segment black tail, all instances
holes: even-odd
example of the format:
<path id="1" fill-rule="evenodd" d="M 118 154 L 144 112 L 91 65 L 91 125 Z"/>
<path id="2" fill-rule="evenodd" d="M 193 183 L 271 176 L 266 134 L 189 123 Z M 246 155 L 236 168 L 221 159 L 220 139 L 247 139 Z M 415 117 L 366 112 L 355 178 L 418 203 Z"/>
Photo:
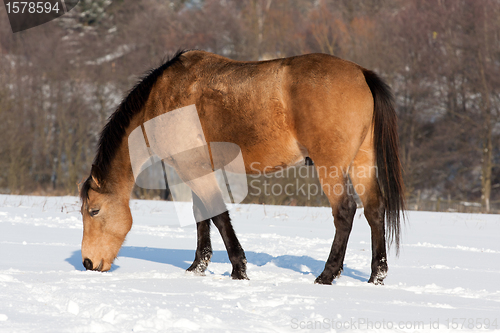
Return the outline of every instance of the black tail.
<path id="1" fill-rule="evenodd" d="M 372 93 L 374 101 L 374 143 L 376 151 L 376 160 L 378 171 L 378 179 L 384 202 L 387 233 L 387 240 L 390 245 L 394 240 L 397 253 L 399 253 L 400 237 L 400 224 L 401 216 L 405 209 L 404 187 L 402 175 L 402 169 L 399 157 L 399 142 L 397 126 L 397 117 L 395 111 L 393 97 L 390 88 L 378 75 L 371 71 L 367 70 L 363 70 L 366 81 Z"/>

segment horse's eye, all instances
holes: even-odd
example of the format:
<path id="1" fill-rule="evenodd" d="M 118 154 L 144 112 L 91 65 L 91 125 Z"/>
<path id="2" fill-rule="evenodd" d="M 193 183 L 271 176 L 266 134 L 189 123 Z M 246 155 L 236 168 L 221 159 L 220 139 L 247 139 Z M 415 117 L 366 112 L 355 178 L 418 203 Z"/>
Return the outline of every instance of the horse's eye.
<path id="1" fill-rule="evenodd" d="M 92 217 L 96 216 L 99 212 L 98 208 L 97 210 L 91 210 L 89 214 L 90 214 L 91 218 Z"/>

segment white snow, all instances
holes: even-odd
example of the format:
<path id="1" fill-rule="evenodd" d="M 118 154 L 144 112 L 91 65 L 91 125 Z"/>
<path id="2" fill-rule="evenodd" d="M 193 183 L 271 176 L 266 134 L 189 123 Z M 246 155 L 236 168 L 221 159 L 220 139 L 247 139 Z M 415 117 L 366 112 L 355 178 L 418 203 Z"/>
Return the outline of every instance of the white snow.
<path id="1" fill-rule="evenodd" d="M 106 273 L 84 271 L 81 261 L 80 246 L 82 231 L 79 201 L 74 197 L 55 198 L 0 195 L 0 332 L 314 332 L 371 331 L 415 332 L 492 329 L 500 332 L 500 216 L 451 213 L 409 212 L 399 258 L 391 251 L 388 259 L 389 273 L 384 286 L 374 286 L 367 283 L 370 273 L 371 250 L 370 231 L 361 209 L 357 212 L 345 260 L 343 276 L 331 286 L 315 285 L 313 280 L 322 270 L 330 249 L 334 233 L 331 210 L 327 208 L 241 205 L 231 210 L 234 226 L 247 255 L 249 281 L 235 281 L 230 278 L 231 267 L 220 236 L 212 227 L 214 254 L 206 275 L 202 277 L 184 273 L 194 257 L 196 233 L 194 225 L 181 227 L 170 202 L 135 200 L 131 202 L 134 225 L 111 271 Z"/>

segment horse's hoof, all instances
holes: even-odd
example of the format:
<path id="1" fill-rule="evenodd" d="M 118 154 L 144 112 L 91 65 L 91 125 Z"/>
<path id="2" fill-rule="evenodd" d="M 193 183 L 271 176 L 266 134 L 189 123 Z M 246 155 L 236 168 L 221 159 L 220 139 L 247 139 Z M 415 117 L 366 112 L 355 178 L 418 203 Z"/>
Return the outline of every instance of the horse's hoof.
<path id="1" fill-rule="evenodd" d="M 371 277 L 368 281 L 368 283 L 370 283 L 376 285 L 384 285 L 384 283 L 382 279 L 379 279 Z"/>
<path id="2" fill-rule="evenodd" d="M 205 272 L 207 268 L 208 264 L 204 263 L 196 263 L 198 264 L 193 263 L 186 271 L 186 272 L 191 273 L 195 275 L 201 276 L 205 276 Z"/>
<path id="3" fill-rule="evenodd" d="M 200 276 L 204 276 L 206 275 L 205 272 L 201 272 L 193 270 L 186 270 L 185 273 L 187 275 Z"/>
<path id="4" fill-rule="evenodd" d="M 249 280 L 248 276 L 247 276 L 246 272 L 232 272 L 231 277 L 235 280 Z"/>
<path id="5" fill-rule="evenodd" d="M 383 267 L 379 267 L 379 268 L 378 272 L 372 274 L 368 282 L 369 283 L 371 283 L 375 285 L 384 285 L 383 280 L 386 278 L 387 274 L 387 266 Z"/>
<path id="6" fill-rule="evenodd" d="M 315 284 L 332 285 L 333 279 L 333 278 L 330 279 L 322 275 L 321 275 L 317 277 L 314 282 Z"/>
<path id="7" fill-rule="evenodd" d="M 195 265 L 197 266 L 192 265 L 184 272 L 187 274 L 198 276 L 205 276 L 206 264 L 203 268 L 203 265 Z"/>

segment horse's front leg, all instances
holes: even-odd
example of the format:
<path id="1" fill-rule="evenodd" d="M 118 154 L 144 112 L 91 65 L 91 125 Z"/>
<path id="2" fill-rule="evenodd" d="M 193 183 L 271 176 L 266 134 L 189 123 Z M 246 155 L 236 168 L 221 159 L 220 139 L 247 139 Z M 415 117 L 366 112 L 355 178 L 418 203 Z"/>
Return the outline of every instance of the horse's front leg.
<path id="1" fill-rule="evenodd" d="M 211 259 L 212 255 L 212 249 L 210 235 L 210 219 L 201 220 L 202 221 L 197 222 L 197 246 L 194 263 L 186 270 L 192 272 L 199 275 L 203 275 Z M 203 215 L 206 216 L 205 208 L 203 204 L 193 191 L 193 210 L 196 220 L 200 220 Z"/>
<path id="2" fill-rule="evenodd" d="M 204 273 L 207 268 L 212 256 L 212 250 L 210 236 L 210 220 L 205 220 L 197 223 L 197 247 L 196 251 L 195 258 L 192 264 L 187 270 L 194 273 L 198 275 L 204 275 Z"/>
<path id="3" fill-rule="evenodd" d="M 233 267 L 231 275 L 232 279 L 248 279 L 246 272 L 246 259 L 245 254 L 237 238 L 231 223 L 228 211 L 224 202 L 213 172 L 211 177 L 201 177 L 188 183 L 193 192 L 193 198 L 195 217 L 197 221 L 203 221 L 210 218 L 219 231 L 227 251 L 229 259 Z M 209 229 L 198 223 L 198 248 L 197 253 L 203 253 L 203 249 L 208 246 L 210 239 Z M 208 225 L 208 223 L 203 224 Z"/>
<path id="4" fill-rule="evenodd" d="M 231 275 L 233 279 L 248 279 L 246 272 L 246 264 L 247 262 L 244 251 L 239 242 L 237 238 L 231 223 L 229 214 L 227 211 L 212 218 L 212 220 L 219 231 L 221 235 L 225 245 L 228 255 L 233 267 Z"/>

